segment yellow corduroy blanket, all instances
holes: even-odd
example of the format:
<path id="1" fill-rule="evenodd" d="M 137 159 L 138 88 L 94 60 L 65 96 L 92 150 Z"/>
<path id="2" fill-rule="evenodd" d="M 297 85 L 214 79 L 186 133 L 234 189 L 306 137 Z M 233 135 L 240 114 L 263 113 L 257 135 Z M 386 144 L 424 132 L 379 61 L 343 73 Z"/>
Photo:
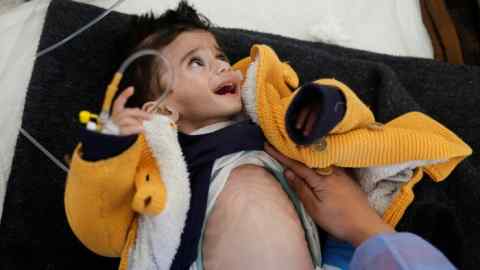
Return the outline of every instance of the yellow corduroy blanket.
<path id="1" fill-rule="evenodd" d="M 424 173 L 428 174 L 433 181 L 443 181 L 461 161 L 472 153 L 471 148 L 451 131 L 430 117 L 420 112 L 410 112 L 383 124 L 376 122 L 373 113 L 348 86 L 334 79 L 320 79 L 313 83 L 333 87 L 342 93 L 346 102 L 346 111 L 342 120 L 325 136 L 310 146 L 300 146 L 291 139 L 286 129 L 286 114 L 288 109 L 298 92 L 299 80 L 297 74 L 287 63 L 283 63 L 269 46 L 262 45 L 254 45 L 251 50 L 250 56 L 238 62 L 235 67 L 243 72 L 246 77 L 242 94 L 247 113 L 262 129 L 268 141 L 283 154 L 305 164 L 310 168 L 323 169 L 333 166 L 350 168 L 387 167 L 424 160 L 423 165 L 412 169 L 413 173 L 406 183 L 400 185 L 383 214 L 384 220 L 393 226 L 397 224 L 414 197 L 412 189 L 415 184 L 422 179 Z"/>

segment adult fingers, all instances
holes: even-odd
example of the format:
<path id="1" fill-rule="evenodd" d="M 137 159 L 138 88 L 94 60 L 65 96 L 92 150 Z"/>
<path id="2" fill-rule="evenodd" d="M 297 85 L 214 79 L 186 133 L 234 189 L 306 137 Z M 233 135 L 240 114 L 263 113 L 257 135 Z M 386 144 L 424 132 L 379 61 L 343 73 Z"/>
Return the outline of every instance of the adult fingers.
<path id="1" fill-rule="evenodd" d="M 288 181 L 290 185 L 297 194 L 308 212 L 309 212 L 311 216 L 315 216 L 315 210 L 317 206 L 321 201 L 318 197 L 301 177 L 297 176 L 294 172 L 287 169 L 284 174 Z"/>
<path id="2" fill-rule="evenodd" d="M 113 105 L 113 110 L 112 114 L 116 114 L 122 112 L 128 99 L 128 98 L 132 96 L 134 92 L 134 88 L 132 86 L 127 88 L 116 98 L 116 99 Z"/>
<path id="3" fill-rule="evenodd" d="M 312 170 L 301 163 L 285 156 L 276 150 L 275 151 L 274 147 L 269 144 L 265 144 L 265 151 L 271 155 L 273 157 L 285 167 L 291 170 L 297 175 L 303 178 L 310 183 L 311 180 L 319 176 Z"/>

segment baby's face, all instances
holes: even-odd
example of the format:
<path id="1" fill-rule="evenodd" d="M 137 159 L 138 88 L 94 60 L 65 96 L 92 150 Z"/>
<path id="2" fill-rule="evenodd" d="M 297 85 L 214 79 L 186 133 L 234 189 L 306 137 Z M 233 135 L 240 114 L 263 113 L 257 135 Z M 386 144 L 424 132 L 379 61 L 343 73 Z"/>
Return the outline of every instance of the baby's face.
<path id="1" fill-rule="evenodd" d="M 162 54 L 168 59 L 174 70 L 175 81 L 172 88 L 173 92 L 167 99 L 167 103 L 180 113 L 179 128 L 184 132 L 190 132 L 201 127 L 229 119 L 242 110 L 240 91 L 242 77 L 240 71 L 233 71 L 226 57 L 219 47 L 213 35 L 205 31 L 196 30 L 182 33 L 172 42 L 161 50 Z"/>

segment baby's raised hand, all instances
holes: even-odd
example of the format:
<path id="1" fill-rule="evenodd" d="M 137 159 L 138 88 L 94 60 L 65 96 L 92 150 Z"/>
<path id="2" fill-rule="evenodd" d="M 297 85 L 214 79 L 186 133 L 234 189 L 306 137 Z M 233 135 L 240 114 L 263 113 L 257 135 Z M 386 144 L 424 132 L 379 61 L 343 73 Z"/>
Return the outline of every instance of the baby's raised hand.
<path id="1" fill-rule="evenodd" d="M 120 134 L 124 136 L 136 134 L 140 133 L 144 131 L 143 125 L 143 121 L 152 119 L 152 114 L 144 111 L 138 108 L 126 108 L 125 105 L 128 99 L 133 95 L 134 91 L 134 87 L 128 87 L 118 96 L 113 105 L 113 109 L 111 119 L 114 124 L 118 127 Z"/>

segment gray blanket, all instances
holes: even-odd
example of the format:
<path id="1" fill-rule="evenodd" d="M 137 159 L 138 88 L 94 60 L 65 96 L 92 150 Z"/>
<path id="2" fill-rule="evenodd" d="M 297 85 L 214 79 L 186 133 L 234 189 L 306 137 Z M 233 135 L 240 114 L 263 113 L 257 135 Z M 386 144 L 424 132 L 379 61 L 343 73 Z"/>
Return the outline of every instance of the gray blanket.
<path id="1" fill-rule="evenodd" d="M 304 82 L 323 77 L 333 77 L 346 83 L 371 107 L 379 121 L 387 121 L 403 113 L 414 110 L 425 112 L 444 124 L 465 140 L 475 151 L 474 155 L 463 162 L 445 182 L 436 184 L 426 177 L 414 189 L 416 197 L 398 226 L 397 230 L 414 232 L 424 237 L 445 253 L 454 264 L 463 269 L 477 269 L 480 264 L 480 204 L 479 157 L 477 152 L 480 142 L 480 71 L 479 67 L 451 65 L 429 60 L 388 56 L 323 44 L 302 41 L 268 34 L 232 29 L 216 28 L 215 32 L 232 61 L 247 56 L 252 44 L 263 43 L 272 46 L 282 59 L 289 61 Z M 78 140 L 78 132 L 81 127 L 76 115 L 81 110 L 99 111 L 105 88 L 118 64 L 124 59 L 121 43 L 130 15 L 114 13 L 80 36 L 53 52 L 37 59 L 27 93 L 22 126 L 58 157 L 72 152 Z M 66 175 L 23 137 L 19 135 L 7 189 L 3 215 L 0 226 L 0 269 L 117 269 L 118 260 L 97 256 L 80 244 L 70 230 L 64 214 L 63 197 Z M 39 46 L 39 50 L 53 44 L 88 22 L 102 11 L 99 7 L 62 0 L 53 0 L 49 8 Z"/>

